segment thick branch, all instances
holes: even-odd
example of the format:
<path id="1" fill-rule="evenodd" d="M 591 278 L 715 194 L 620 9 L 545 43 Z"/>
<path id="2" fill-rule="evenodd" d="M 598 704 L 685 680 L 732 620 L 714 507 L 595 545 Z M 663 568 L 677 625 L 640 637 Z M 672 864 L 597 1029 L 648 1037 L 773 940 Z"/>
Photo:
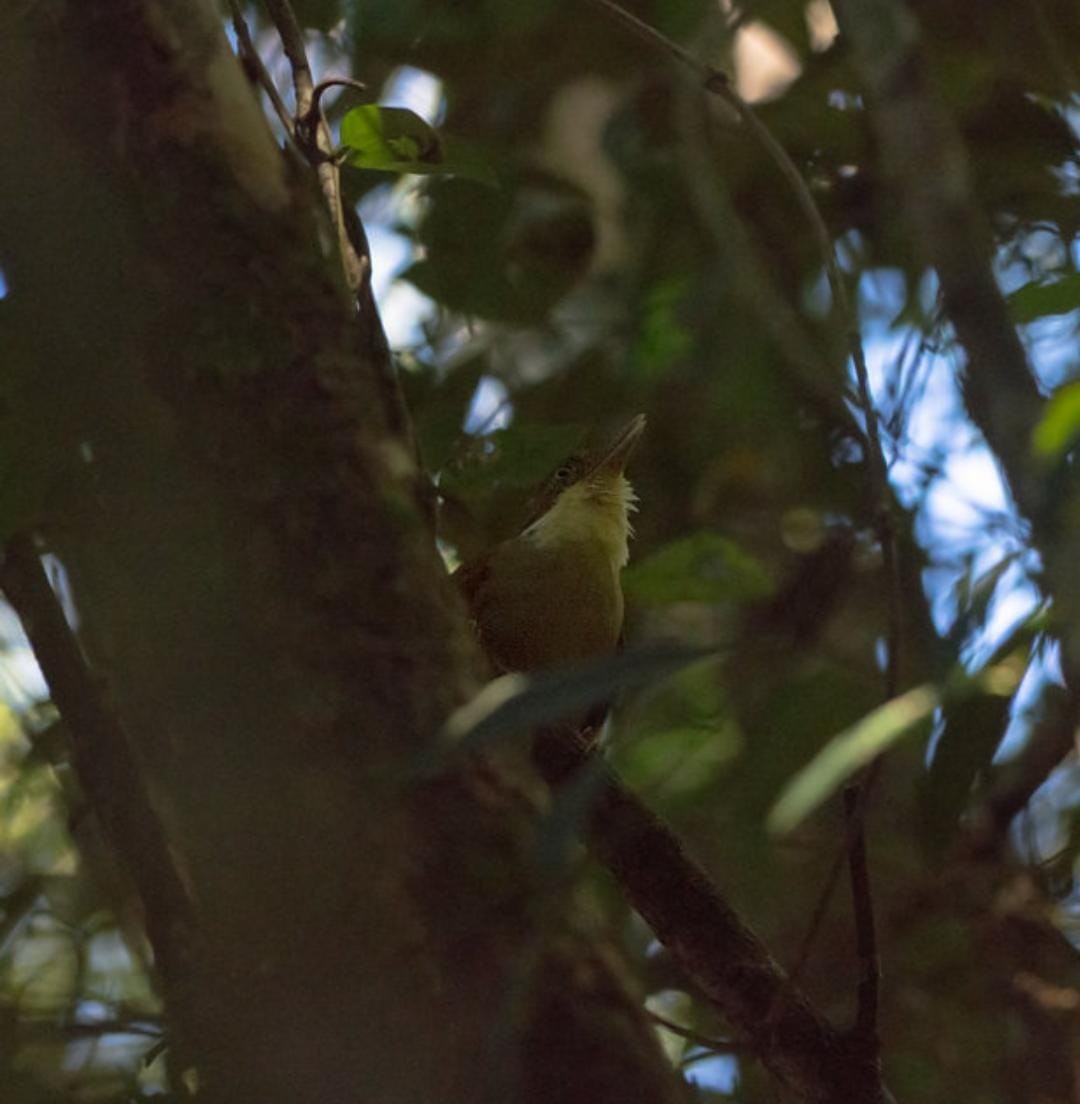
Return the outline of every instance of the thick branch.
<path id="1" fill-rule="evenodd" d="M 701 992 L 730 1023 L 737 1034 L 772 1072 L 784 1080 L 807 1102 L 882 1102 L 892 1099 L 881 1082 L 877 1061 L 866 1061 L 861 1041 L 834 1030 L 792 983 L 762 943 L 735 912 L 667 828 L 619 780 L 574 732 L 548 729 L 538 737 L 533 758 L 550 785 L 557 786 L 582 772 L 595 789 L 584 830 L 592 851 L 613 872 L 627 898 Z"/>

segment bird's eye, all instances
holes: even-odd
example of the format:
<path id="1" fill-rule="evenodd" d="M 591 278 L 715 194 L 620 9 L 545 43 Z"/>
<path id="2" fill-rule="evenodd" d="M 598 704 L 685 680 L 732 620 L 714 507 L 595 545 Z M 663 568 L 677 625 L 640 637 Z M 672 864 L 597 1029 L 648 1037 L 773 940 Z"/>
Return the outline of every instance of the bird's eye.
<path id="1" fill-rule="evenodd" d="M 555 473 L 554 480 L 559 486 L 566 487 L 571 485 L 580 477 L 581 473 L 582 462 L 577 458 L 573 458 L 559 467 Z"/>

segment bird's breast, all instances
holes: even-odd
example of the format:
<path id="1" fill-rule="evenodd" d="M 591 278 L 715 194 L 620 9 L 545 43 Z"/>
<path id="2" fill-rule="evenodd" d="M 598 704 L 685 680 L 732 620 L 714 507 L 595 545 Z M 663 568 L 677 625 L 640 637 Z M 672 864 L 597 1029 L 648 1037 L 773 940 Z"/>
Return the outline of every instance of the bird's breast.
<path id="1" fill-rule="evenodd" d="M 526 670 L 572 662 L 615 650 L 623 624 L 623 599 L 618 570 L 604 546 L 596 542 L 574 542 L 556 547 L 537 547 L 533 542 L 518 538 L 494 548 L 471 595 L 467 594 L 482 643 L 494 663 L 503 670 Z"/>

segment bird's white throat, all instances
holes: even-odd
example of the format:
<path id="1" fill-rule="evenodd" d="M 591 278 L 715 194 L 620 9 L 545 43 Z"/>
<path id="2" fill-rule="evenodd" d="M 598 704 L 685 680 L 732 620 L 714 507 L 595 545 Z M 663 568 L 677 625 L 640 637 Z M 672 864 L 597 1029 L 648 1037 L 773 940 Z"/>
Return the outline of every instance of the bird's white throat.
<path id="1" fill-rule="evenodd" d="M 608 477 L 592 484 L 587 477 L 563 491 L 553 505 L 524 531 L 522 536 L 540 548 L 584 542 L 597 542 L 602 546 L 616 571 L 628 562 L 628 538 L 634 534 L 627 515 L 637 509 L 637 498 L 629 482 L 622 474 L 614 478 Z"/>

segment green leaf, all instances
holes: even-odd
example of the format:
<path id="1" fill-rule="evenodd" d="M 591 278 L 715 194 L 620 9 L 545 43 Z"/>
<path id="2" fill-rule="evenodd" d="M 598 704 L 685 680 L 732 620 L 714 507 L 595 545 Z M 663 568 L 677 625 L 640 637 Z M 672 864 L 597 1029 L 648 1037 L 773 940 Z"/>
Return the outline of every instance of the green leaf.
<path id="1" fill-rule="evenodd" d="M 1072 382 L 1057 389 L 1047 402 L 1041 418 L 1034 429 L 1032 439 L 1032 451 L 1036 457 L 1051 461 L 1059 459 L 1075 441 L 1080 432 L 1080 382 Z"/>
<path id="2" fill-rule="evenodd" d="M 875 709 L 855 725 L 833 738 L 811 762 L 790 781 L 768 816 L 767 824 L 770 831 L 777 834 L 788 832 L 828 798 L 849 778 L 922 723 L 928 721 L 941 702 L 941 694 L 935 686 L 925 684 L 914 688 Z"/>
<path id="3" fill-rule="evenodd" d="M 532 674 L 508 674 L 491 681 L 471 700 L 454 712 L 443 727 L 442 741 L 444 745 L 479 750 L 499 741 L 529 733 L 542 725 L 554 723 L 580 713 L 628 688 L 660 681 L 689 665 L 716 654 L 716 649 L 671 646 L 646 650 L 634 650 Z"/>
<path id="4" fill-rule="evenodd" d="M 711 531 L 703 531 L 668 544 L 626 570 L 623 577 L 624 591 L 630 599 L 641 604 L 662 604 L 683 601 L 712 603 L 734 598 L 756 600 L 772 593 L 772 583 L 764 569 L 755 558 L 731 540 Z"/>
<path id="5" fill-rule="evenodd" d="M 738 757 L 742 748 L 742 735 L 732 721 L 715 726 L 686 724 L 652 732 L 648 736 L 636 739 L 627 747 L 617 749 L 616 767 L 629 783 L 647 790 L 652 794 L 661 795 L 668 808 L 674 802 L 684 803 L 688 799 L 695 800 L 707 793 L 715 794 L 718 775 Z"/>
<path id="6" fill-rule="evenodd" d="M 1007 300 L 1013 320 L 1021 324 L 1033 322 L 1041 318 L 1065 314 L 1080 307 L 1080 274 L 1074 273 L 1049 283 L 1029 282 L 1007 296 Z"/>
<path id="7" fill-rule="evenodd" d="M 403 108 L 365 104 L 352 109 L 343 117 L 340 131 L 342 144 L 348 152 L 346 163 L 355 168 L 403 173 L 455 175 L 493 186 L 497 184 L 495 173 L 477 149 L 459 139 L 443 135 L 413 111 Z"/>
<path id="8" fill-rule="evenodd" d="M 944 705 L 949 707 L 978 695 L 1012 697 L 1027 665 L 1008 655 L 999 660 L 997 652 L 994 658 L 974 676 L 961 671 L 943 687 L 927 683 L 911 689 L 873 710 L 854 725 L 834 737 L 803 770 L 790 780 L 771 810 L 767 821 L 770 832 L 781 834 L 791 830 L 860 770 L 899 741 L 930 720 L 935 710 Z M 1035 619 L 1028 619 L 1010 634 L 1010 640 L 1023 640 L 1030 632 Z"/>
<path id="9" fill-rule="evenodd" d="M 462 438 L 464 424 L 468 409 L 486 366 L 484 356 L 473 356 L 452 366 L 443 378 L 430 388 L 421 400 L 409 404 L 414 416 L 417 437 L 426 470 L 436 473 L 451 461 L 456 446 Z"/>
<path id="10" fill-rule="evenodd" d="M 542 323 L 553 306 L 585 275 L 596 243 L 589 197 L 564 182 L 538 173 L 527 178 L 509 179 L 496 193 L 467 180 L 437 178 L 426 189 L 425 213 L 417 234 L 423 257 L 401 275 L 413 285 L 451 311 L 522 324 Z"/>
<path id="11" fill-rule="evenodd" d="M 450 485 L 458 489 L 478 487 L 489 491 L 496 487 L 534 488 L 552 472 L 581 442 L 583 434 L 579 426 L 567 424 L 532 424 L 524 423 L 497 430 L 483 437 L 484 453 L 482 460 L 447 474 Z"/>
<path id="12" fill-rule="evenodd" d="M 639 332 L 633 351 L 632 367 L 635 372 L 651 380 L 661 379 L 677 362 L 690 354 L 694 344 L 691 332 L 683 316 L 685 303 L 689 292 L 689 281 L 681 278 L 668 278 L 657 281 L 644 298 Z"/>

